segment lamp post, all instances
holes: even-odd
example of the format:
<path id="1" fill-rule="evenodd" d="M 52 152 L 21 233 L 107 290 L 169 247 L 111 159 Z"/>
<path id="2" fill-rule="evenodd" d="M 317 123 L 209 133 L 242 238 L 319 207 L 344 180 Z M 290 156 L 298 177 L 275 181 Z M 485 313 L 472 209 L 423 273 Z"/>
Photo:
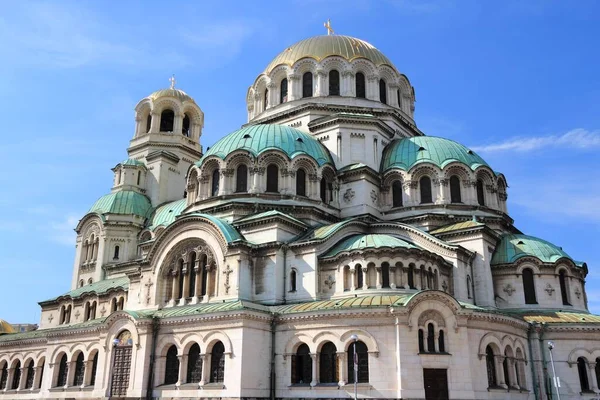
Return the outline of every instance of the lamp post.
<path id="1" fill-rule="evenodd" d="M 357 400 L 357 391 L 358 371 L 358 358 L 356 350 L 356 344 L 358 340 L 358 335 L 354 334 L 350 336 L 350 338 L 353 342 L 353 355 L 354 377 L 354 400 Z"/>
<path id="2" fill-rule="evenodd" d="M 557 400 L 560 400 L 560 396 L 559 389 L 558 380 L 556 375 L 554 363 L 553 358 L 552 351 L 554 347 L 554 343 L 552 341 L 548 341 L 547 345 L 548 345 L 549 352 L 551 364 L 553 375 L 553 380 L 554 386 L 556 389 Z"/>

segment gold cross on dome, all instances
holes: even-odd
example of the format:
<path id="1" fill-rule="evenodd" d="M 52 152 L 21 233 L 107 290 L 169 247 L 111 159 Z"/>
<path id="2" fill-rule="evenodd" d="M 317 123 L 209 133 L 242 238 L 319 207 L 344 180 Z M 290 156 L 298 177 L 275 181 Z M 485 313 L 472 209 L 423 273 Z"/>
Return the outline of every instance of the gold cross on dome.
<path id="1" fill-rule="evenodd" d="M 324 26 L 327 30 L 327 34 L 329 35 L 333 35 L 334 33 L 334 31 L 331 26 L 330 20 L 329 18 L 325 24 L 324 22 Z"/>
<path id="2" fill-rule="evenodd" d="M 171 83 L 170 88 L 170 89 L 174 89 L 176 81 L 175 78 L 174 73 L 170 79 L 169 77 L 170 85 Z"/>

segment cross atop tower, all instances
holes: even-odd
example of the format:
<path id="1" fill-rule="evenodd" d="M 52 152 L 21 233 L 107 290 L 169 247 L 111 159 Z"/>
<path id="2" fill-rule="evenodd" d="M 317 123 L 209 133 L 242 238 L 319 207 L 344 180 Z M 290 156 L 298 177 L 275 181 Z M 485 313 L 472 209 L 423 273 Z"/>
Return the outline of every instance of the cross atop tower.
<path id="1" fill-rule="evenodd" d="M 324 26 L 327 30 L 327 34 L 329 35 L 333 35 L 334 33 L 334 31 L 331 26 L 330 20 L 329 18 L 325 24 L 324 22 Z"/>
<path id="2" fill-rule="evenodd" d="M 169 78 L 169 79 L 171 86 L 170 84 L 170 89 L 174 89 L 175 88 L 175 84 L 176 82 L 174 74 L 173 74 L 171 78 Z"/>

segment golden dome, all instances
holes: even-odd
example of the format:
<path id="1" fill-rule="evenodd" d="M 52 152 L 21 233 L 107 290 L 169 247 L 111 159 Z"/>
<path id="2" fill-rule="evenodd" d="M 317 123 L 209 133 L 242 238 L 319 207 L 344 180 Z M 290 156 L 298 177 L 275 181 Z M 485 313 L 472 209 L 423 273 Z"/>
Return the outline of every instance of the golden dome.
<path id="1" fill-rule="evenodd" d="M 273 69 L 279 65 L 285 64 L 291 66 L 296 62 L 303 58 L 309 57 L 319 61 L 329 56 L 339 56 L 349 61 L 359 58 L 363 58 L 372 61 L 376 66 L 387 65 L 394 69 L 395 68 L 389 59 L 375 47 L 369 43 L 353 37 L 338 35 L 323 35 L 309 38 L 301 41 L 291 46 L 286 49 L 276 57 L 272 61 L 265 70 L 265 74 L 269 74 Z"/>
<path id="2" fill-rule="evenodd" d="M 181 90 L 173 88 L 168 89 L 163 89 L 156 91 L 148 96 L 151 100 L 156 100 L 159 98 L 168 97 L 172 97 L 176 98 L 181 101 L 188 101 L 195 102 L 188 94 Z"/>
<path id="3" fill-rule="evenodd" d="M 0 334 L 15 333 L 15 331 L 9 323 L 1 319 L 0 320 Z"/>

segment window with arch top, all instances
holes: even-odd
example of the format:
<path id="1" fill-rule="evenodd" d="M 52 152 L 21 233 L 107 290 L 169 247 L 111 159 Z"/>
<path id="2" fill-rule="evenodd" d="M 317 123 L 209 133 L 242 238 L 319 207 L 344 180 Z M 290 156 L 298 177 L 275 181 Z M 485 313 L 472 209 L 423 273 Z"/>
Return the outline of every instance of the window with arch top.
<path id="1" fill-rule="evenodd" d="M 431 203 L 433 202 L 432 197 L 432 193 L 431 180 L 428 176 L 424 176 L 420 178 L 419 183 L 420 190 L 421 204 Z"/>
<path id="2" fill-rule="evenodd" d="M 173 110 L 167 109 L 162 111 L 161 115 L 160 126 L 160 132 L 173 132 L 174 122 L 174 118 L 175 116 Z"/>
<path id="3" fill-rule="evenodd" d="M 217 196 L 219 192 L 219 171 L 220 170 L 216 169 L 212 172 L 211 187 L 211 196 Z"/>
<path id="4" fill-rule="evenodd" d="M 340 94 L 340 76 L 338 71 L 334 69 L 329 72 L 329 95 L 332 96 L 339 96 Z"/>
<path id="5" fill-rule="evenodd" d="M 368 349 L 365 343 L 361 341 L 357 341 L 350 344 L 347 353 L 348 379 L 348 383 L 354 383 L 354 362 L 355 356 L 358 366 L 357 383 L 368 383 L 369 381 Z"/>
<path id="6" fill-rule="evenodd" d="M 335 346 L 332 342 L 327 342 L 322 346 L 321 351 L 319 357 L 319 368 L 320 372 L 319 377 L 319 383 L 338 383 L 337 355 L 337 350 Z"/>
<path id="7" fill-rule="evenodd" d="M 210 382 L 213 383 L 220 383 L 224 381 L 225 351 L 223 343 L 219 341 L 220 342 L 215 343 L 212 349 L 211 354 L 211 359 Z"/>
<path id="8" fill-rule="evenodd" d="M 73 386 L 79 386 L 83 385 L 84 381 L 85 365 L 84 360 L 84 356 L 82 352 L 80 352 L 77 357 L 75 365 L 74 377 L 73 378 Z"/>
<path id="9" fill-rule="evenodd" d="M 114 251 L 113 260 L 117 260 L 119 259 L 119 255 L 120 247 L 121 246 L 117 245 L 114 247 Z"/>
<path id="10" fill-rule="evenodd" d="M 434 326 L 431 322 L 427 326 L 427 352 L 434 353 L 435 351 L 435 331 Z"/>
<path id="11" fill-rule="evenodd" d="M 497 387 L 496 369 L 495 364 L 495 358 L 494 351 L 489 344 L 486 348 L 486 357 L 485 355 L 487 373 L 488 381 L 488 387 Z"/>
<path id="12" fill-rule="evenodd" d="M 393 207 L 402 207 L 403 205 L 403 192 L 402 185 L 401 181 L 397 180 L 393 182 L 392 187 L 392 197 L 393 197 L 392 201 Z"/>
<path id="13" fill-rule="evenodd" d="M 247 192 L 248 170 L 247 166 L 245 164 L 241 164 L 237 167 L 236 172 L 236 192 Z"/>
<path id="14" fill-rule="evenodd" d="M 202 376 L 202 359 L 199 345 L 196 343 L 190 347 L 188 354 L 187 383 L 200 383 Z"/>
<path id="15" fill-rule="evenodd" d="M 304 169 L 300 167 L 296 173 L 296 195 L 299 196 L 306 196 L 306 173 Z"/>
<path id="16" fill-rule="evenodd" d="M 322 178 L 320 182 L 320 197 L 323 203 L 329 203 L 328 188 L 328 183 L 325 177 L 322 177 Z"/>
<path id="17" fill-rule="evenodd" d="M 266 172 L 267 176 L 267 180 L 266 191 L 272 193 L 277 193 L 279 192 L 278 185 L 278 177 L 279 173 L 277 165 L 273 164 L 271 164 L 267 166 Z"/>
<path id="18" fill-rule="evenodd" d="M 302 97 L 304 98 L 313 96 L 313 76 L 311 72 L 306 72 L 303 74 L 302 81 Z"/>
<path id="19" fill-rule="evenodd" d="M 389 263 L 385 262 L 381 264 L 381 276 L 382 288 L 390 288 L 390 268 Z"/>
<path id="20" fill-rule="evenodd" d="M 357 72 L 355 76 L 355 83 L 356 97 L 359 98 L 366 98 L 366 88 L 365 75 L 361 72 Z"/>
<path id="21" fill-rule="evenodd" d="M 20 383 L 21 379 L 21 362 L 17 361 L 14 368 L 13 374 L 13 378 L 11 386 L 11 389 L 15 390 L 19 388 Z"/>
<path id="22" fill-rule="evenodd" d="M 90 385 L 95 387 L 97 369 L 98 363 L 98 352 L 96 352 L 93 358 L 92 363 L 92 367 L 90 379 Z"/>
<path id="23" fill-rule="evenodd" d="M 67 384 L 68 370 L 68 366 L 67 355 L 63 354 L 59 362 L 59 369 L 57 377 L 56 386 L 57 387 L 62 387 L 66 385 Z"/>
<path id="24" fill-rule="evenodd" d="M 577 366 L 580 384 L 581 390 L 581 392 L 588 392 L 591 390 L 590 389 L 587 370 L 588 370 L 587 360 L 583 357 L 579 357 L 577 360 Z"/>
<path id="25" fill-rule="evenodd" d="M 146 133 L 149 133 L 151 128 L 151 125 L 152 117 L 150 113 L 147 117 L 146 122 Z"/>
<path id="26" fill-rule="evenodd" d="M 303 342 L 298 348 L 296 352 L 292 357 L 292 384 L 310 384 L 312 380 L 312 360 L 310 354 L 310 350 L 308 346 Z"/>
<path id="27" fill-rule="evenodd" d="M 454 176 L 451 176 L 449 181 L 450 185 L 451 203 L 461 203 L 462 201 L 461 197 L 460 180 L 456 175 L 452 175 Z"/>
<path id="28" fill-rule="evenodd" d="M 4 364 L 0 370 L 0 390 L 4 390 L 6 388 L 8 377 L 8 364 L 5 360 Z"/>
<path id="29" fill-rule="evenodd" d="M 600 388 L 600 357 L 597 357 L 595 361 L 596 365 L 595 366 L 595 372 L 596 376 L 597 386 L 598 387 Z M 0 387 L 1 389 L 1 385 Z"/>
<path id="30" fill-rule="evenodd" d="M 31 389 L 33 388 L 35 373 L 34 365 L 34 361 L 30 360 L 26 368 L 27 377 L 26 378 L 25 389 Z"/>
<path id="31" fill-rule="evenodd" d="M 525 304 L 537 304 L 535 289 L 535 285 L 534 276 L 533 270 L 529 268 L 525 268 L 522 272 L 522 280 L 524 292 L 525 300 Z"/>
<path id="32" fill-rule="evenodd" d="M 165 374 L 164 383 L 166 385 L 173 384 L 177 383 L 179 374 L 179 360 L 177 356 L 177 348 L 175 345 L 171 345 L 168 350 L 166 356 Z"/>
<path id="33" fill-rule="evenodd" d="M 568 292 L 568 287 L 566 271 L 562 268 L 559 272 L 559 280 L 561 296 L 563 305 L 571 305 L 568 299 L 569 299 Z"/>
<path id="34" fill-rule="evenodd" d="M 386 83 L 384 79 L 380 79 L 379 82 L 379 94 L 380 102 L 386 104 L 387 104 L 387 87 Z"/>
<path id="35" fill-rule="evenodd" d="M 269 90 L 265 89 L 263 101 L 263 106 L 264 106 L 263 110 L 265 111 L 266 109 L 267 111 L 268 105 Z"/>
<path id="36" fill-rule="evenodd" d="M 189 137 L 191 133 L 190 128 L 190 119 L 188 115 L 186 114 L 184 114 L 184 116 L 182 124 L 182 134 L 187 137 Z"/>
<path id="37" fill-rule="evenodd" d="M 297 289 L 297 273 L 295 269 L 292 269 L 290 273 L 290 290 L 291 292 L 295 292 Z"/>
<path id="38" fill-rule="evenodd" d="M 479 205 L 484 206 L 485 206 L 485 201 L 484 186 L 483 181 L 479 179 L 476 184 L 477 200 Z"/>
<path id="39" fill-rule="evenodd" d="M 288 90 L 288 82 L 287 78 L 283 78 L 280 84 L 280 104 L 283 103 L 287 102 Z"/>

